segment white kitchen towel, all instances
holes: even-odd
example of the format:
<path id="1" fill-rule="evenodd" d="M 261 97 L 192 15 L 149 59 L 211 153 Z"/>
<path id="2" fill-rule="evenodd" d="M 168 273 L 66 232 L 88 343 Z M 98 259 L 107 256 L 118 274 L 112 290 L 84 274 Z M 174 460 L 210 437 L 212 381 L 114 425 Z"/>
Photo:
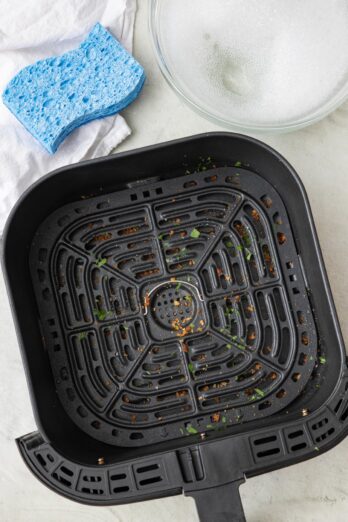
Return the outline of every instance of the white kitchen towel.
<path id="1" fill-rule="evenodd" d="M 133 29 L 137 0 L 0 0 L 0 94 L 11 78 L 23 67 L 45 57 L 59 55 L 78 46 L 96 22 L 100 21 L 131 53 L 132 49 Z M 93 121 L 75 130 L 62 144 L 56 153 L 51 155 L 39 144 L 0 101 L 0 236 L 9 212 L 18 198 L 26 188 L 44 174 L 62 166 L 82 160 L 106 155 L 130 133 L 130 129 L 122 116 L 116 115 Z"/>

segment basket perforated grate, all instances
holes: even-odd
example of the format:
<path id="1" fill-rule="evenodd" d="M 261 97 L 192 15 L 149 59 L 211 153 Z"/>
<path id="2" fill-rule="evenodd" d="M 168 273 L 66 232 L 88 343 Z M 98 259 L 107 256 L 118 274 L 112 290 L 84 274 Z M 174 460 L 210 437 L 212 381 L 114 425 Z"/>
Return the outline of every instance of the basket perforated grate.
<path id="1" fill-rule="evenodd" d="M 286 210 L 278 193 L 260 176 L 245 168 L 226 168 L 150 183 L 68 204 L 53 213 L 39 228 L 30 252 L 30 265 L 42 329 L 60 400 L 75 423 L 95 438 L 115 445 L 142 445 L 207 430 L 220 429 L 273 414 L 285 408 L 300 394 L 312 374 L 317 354 L 317 335 L 303 275 Z"/>

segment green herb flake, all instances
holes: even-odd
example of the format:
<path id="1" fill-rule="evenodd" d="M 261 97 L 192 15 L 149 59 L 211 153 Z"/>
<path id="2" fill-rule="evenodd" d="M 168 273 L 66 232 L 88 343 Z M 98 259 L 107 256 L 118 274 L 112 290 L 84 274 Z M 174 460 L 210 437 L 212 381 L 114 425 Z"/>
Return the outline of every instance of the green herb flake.
<path id="1" fill-rule="evenodd" d="M 101 321 L 103 321 L 107 318 L 113 315 L 111 311 L 109 311 L 101 309 L 98 308 L 93 310 L 94 315 Z"/>
<path id="2" fill-rule="evenodd" d="M 104 310 L 94 309 L 93 312 L 96 317 L 100 320 L 101 320 L 105 319 L 106 313 Z"/>
<path id="3" fill-rule="evenodd" d="M 221 420 L 223 424 L 226 424 L 227 423 L 227 419 L 226 416 L 222 416 Z"/>
<path id="4" fill-rule="evenodd" d="M 192 229 L 190 233 L 190 237 L 195 239 L 199 238 L 201 234 L 200 235 L 199 229 L 198 231 L 195 227 L 194 229 Z"/>
<path id="5" fill-rule="evenodd" d="M 184 435 L 184 432 L 183 428 L 180 428 L 179 430 L 182 435 Z"/>
<path id="6" fill-rule="evenodd" d="M 233 348 L 233 345 L 231 344 L 226 344 L 226 348 L 231 349 Z"/>
<path id="7" fill-rule="evenodd" d="M 238 161 L 234 163 L 234 166 L 237 167 L 237 168 L 242 166 L 242 162 L 240 161 Z"/>
<path id="8" fill-rule="evenodd" d="M 257 394 L 258 395 L 261 397 L 264 397 L 265 396 L 265 392 L 259 388 L 255 388 L 254 390 Z"/>
<path id="9" fill-rule="evenodd" d="M 252 256 L 252 252 L 247 248 L 245 248 L 246 260 L 249 261 L 251 260 Z"/>
<path id="10" fill-rule="evenodd" d="M 188 363 L 188 368 L 190 372 L 190 373 L 194 374 L 194 367 L 193 363 L 189 362 L 191 363 Z"/>
<path id="11" fill-rule="evenodd" d="M 326 358 L 324 356 L 320 356 L 319 359 L 320 364 L 325 364 L 326 362 Z"/>
<path id="12" fill-rule="evenodd" d="M 246 246 L 245 250 L 247 250 L 247 247 L 251 246 L 251 239 L 248 233 L 245 233 L 243 236 L 243 241 L 245 242 Z"/>
<path id="13" fill-rule="evenodd" d="M 230 315 L 234 314 L 236 315 L 240 315 L 240 314 L 239 310 L 233 307 L 228 307 L 226 310 L 225 316 L 226 315 Z"/>
<path id="14" fill-rule="evenodd" d="M 205 158 L 203 157 L 199 157 L 199 162 L 196 167 L 195 170 L 195 172 L 200 172 L 205 171 L 209 168 L 215 168 L 215 165 L 212 164 L 212 158 L 210 157 Z"/>
<path id="15" fill-rule="evenodd" d="M 81 341 L 82 341 L 82 340 L 87 338 L 87 333 L 85 332 L 80 332 L 78 335 L 78 340 Z"/>
<path id="16" fill-rule="evenodd" d="M 225 243 L 226 247 L 231 248 L 233 247 L 233 243 L 230 241 L 229 241 Z"/>
<path id="17" fill-rule="evenodd" d="M 96 261 L 96 265 L 99 269 L 100 268 L 106 264 L 107 262 L 107 258 L 97 258 Z"/>
<path id="18" fill-rule="evenodd" d="M 243 250 L 243 246 L 239 244 L 240 245 L 236 245 L 238 246 L 236 247 L 238 251 L 242 252 Z"/>
<path id="19" fill-rule="evenodd" d="M 206 429 L 214 429 L 214 426 L 212 424 L 208 424 L 207 426 L 206 424 Z"/>
<path id="20" fill-rule="evenodd" d="M 314 446 L 314 450 L 318 452 L 320 451 L 319 447 L 318 446 Z"/>
<path id="21" fill-rule="evenodd" d="M 193 425 L 189 425 L 186 427 L 186 431 L 190 434 L 196 434 L 198 433 L 197 429 L 192 426 Z"/>
<path id="22" fill-rule="evenodd" d="M 181 286 L 181 283 L 178 283 L 175 288 L 175 290 L 179 290 Z"/>

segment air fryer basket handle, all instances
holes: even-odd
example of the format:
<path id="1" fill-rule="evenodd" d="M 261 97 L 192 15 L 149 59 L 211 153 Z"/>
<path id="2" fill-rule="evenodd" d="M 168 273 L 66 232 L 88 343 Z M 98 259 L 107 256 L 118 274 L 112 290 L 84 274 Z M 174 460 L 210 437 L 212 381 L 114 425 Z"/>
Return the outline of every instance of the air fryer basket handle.
<path id="1" fill-rule="evenodd" d="M 190 492 L 189 495 L 193 497 L 195 500 L 200 522 L 246 522 L 239 492 L 239 487 L 244 481 L 244 479 L 213 488 Z"/>
<path id="2" fill-rule="evenodd" d="M 76 462 L 64 456 L 58 451 L 37 431 L 21 437 L 16 441 L 20 452 L 29 469 L 41 482 L 54 491 L 72 500 L 93 505 L 115 505 L 143 500 L 147 500 L 181 492 L 195 499 L 200 522 L 246 522 L 239 494 L 239 487 L 245 480 L 244 475 L 240 472 L 233 456 L 234 452 L 225 455 L 225 461 L 232 466 L 222 466 L 217 465 L 220 461 L 217 457 L 216 447 L 224 450 L 227 441 L 216 442 L 213 448 L 199 448 L 204 457 L 204 465 L 205 478 L 182 482 L 183 478 L 178 465 L 177 453 L 171 451 L 157 458 L 158 465 L 155 472 L 160 468 L 168 480 L 163 483 L 163 489 L 159 488 L 156 481 L 150 489 L 148 485 L 144 491 L 134 485 L 134 465 L 130 464 L 128 468 L 124 464 L 92 465 L 84 465 Z M 92 486 L 93 491 L 97 486 L 103 493 L 97 496 L 80 480 L 85 476 L 89 477 L 96 486 Z M 110 482 L 112 476 L 118 476 L 122 482 L 124 491 L 121 499 L 119 488 L 114 489 Z M 145 457 L 143 465 L 149 467 L 149 463 L 153 463 L 153 457 Z M 197 449 L 196 445 L 190 449 Z M 231 480 L 231 473 L 235 475 Z M 138 459 L 137 466 L 141 465 Z"/>

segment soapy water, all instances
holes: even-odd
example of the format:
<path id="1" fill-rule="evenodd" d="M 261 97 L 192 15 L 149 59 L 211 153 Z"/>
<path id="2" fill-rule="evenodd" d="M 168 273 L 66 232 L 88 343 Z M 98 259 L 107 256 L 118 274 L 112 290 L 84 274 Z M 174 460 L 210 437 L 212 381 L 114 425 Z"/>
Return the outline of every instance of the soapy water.
<path id="1" fill-rule="evenodd" d="M 174 0 L 161 0 L 161 27 L 160 36 L 161 46 L 170 71 L 181 89 L 188 94 L 191 100 L 221 118 L 266 125 L 290 123 L 307 117 L 335 97 L 339 97 L 348 82 L 348 0 Z"/>

